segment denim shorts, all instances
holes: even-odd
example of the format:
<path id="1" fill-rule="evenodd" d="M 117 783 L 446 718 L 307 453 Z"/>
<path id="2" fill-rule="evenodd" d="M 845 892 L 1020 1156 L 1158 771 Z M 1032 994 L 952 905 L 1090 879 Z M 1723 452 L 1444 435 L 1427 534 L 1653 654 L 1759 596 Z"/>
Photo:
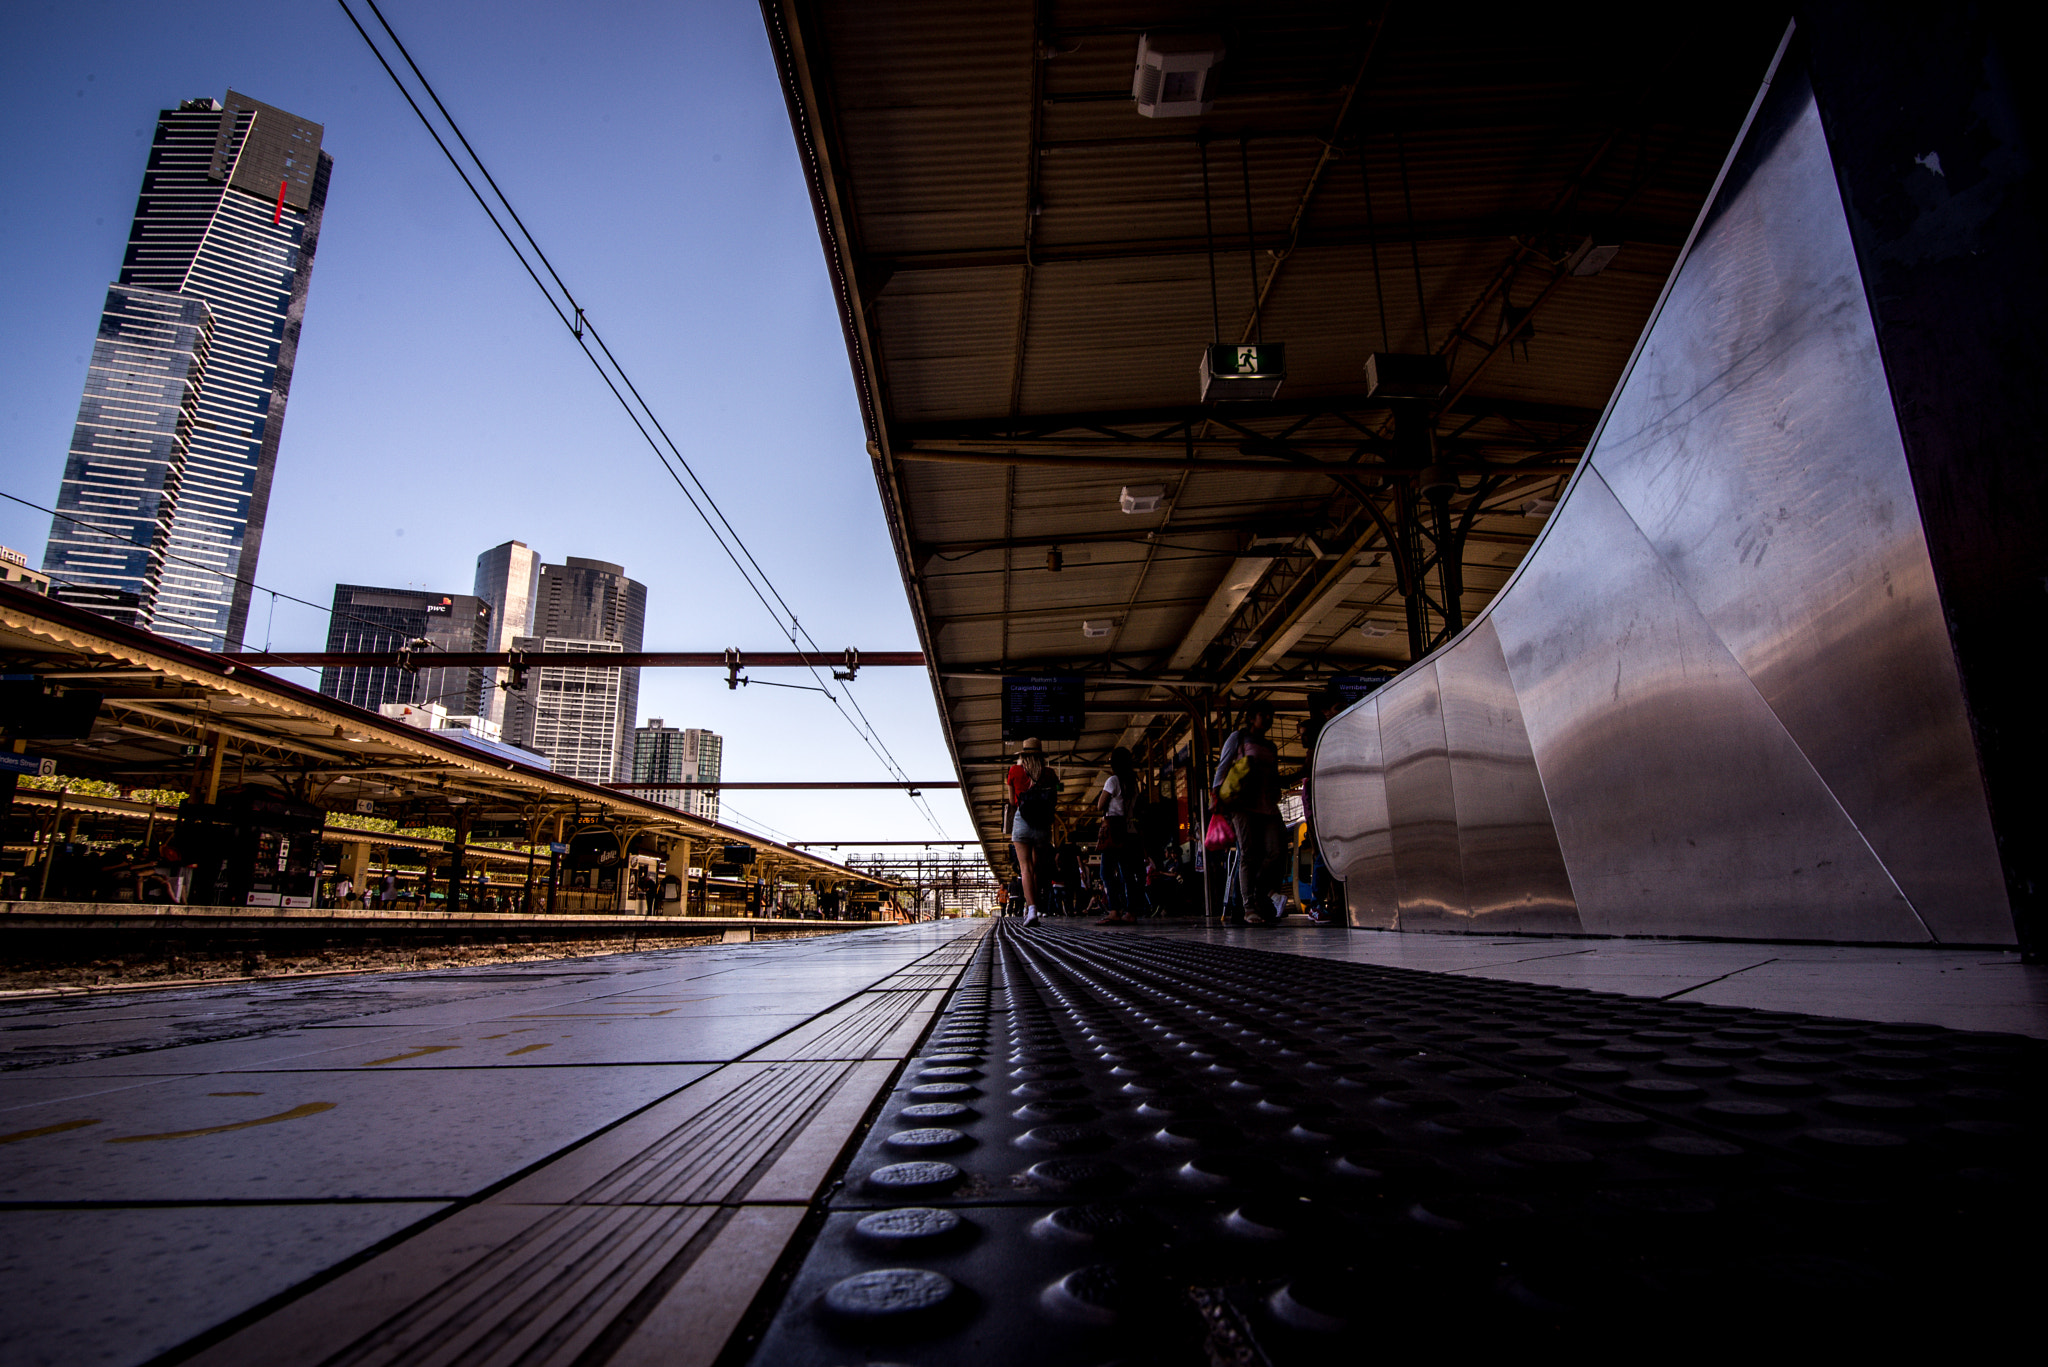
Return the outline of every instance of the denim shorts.
<path id="1" fill-rule="evenodd" d="M 1051 830 L 1033 826 L 1024 819 L 1021 812 L 1013 812 L 1010 833 L 1010 837 L 1013 843 L 1049 845 L 1051 837 Z"/>

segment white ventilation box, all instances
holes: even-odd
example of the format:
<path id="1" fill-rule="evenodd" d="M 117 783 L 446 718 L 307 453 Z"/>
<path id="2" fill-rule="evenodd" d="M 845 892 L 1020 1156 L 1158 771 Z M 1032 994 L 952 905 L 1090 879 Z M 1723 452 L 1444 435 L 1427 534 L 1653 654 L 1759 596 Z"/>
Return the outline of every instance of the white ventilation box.
<path id="1" fill-rule="evenodd" d="M 1165 498 L 1165 489 L 1161 486 L 1124 486 L 1120 492 L 1119 505 L 1123 513 L 1129 515 L 1150 514 L 1158 511 Z"/>
<path id="2" fill-rule="evenodd" d="M 1147 118 L 1196 116 L 1209 113 L 1213 105 L 1218 68 L 1226 52 L 1221 38 L 1211 34 L 1144 34 L 1138 45 L 1132 92 L 1139 114 Z"/>
<path id="3" fill-rule="evenodd" d="M 1106 638 L 1112 633 L 1114 623 L 1109 620 L 1085 620 L 1082 624 L 1082 633 L 1085 637 L 1093 639 Z"/>

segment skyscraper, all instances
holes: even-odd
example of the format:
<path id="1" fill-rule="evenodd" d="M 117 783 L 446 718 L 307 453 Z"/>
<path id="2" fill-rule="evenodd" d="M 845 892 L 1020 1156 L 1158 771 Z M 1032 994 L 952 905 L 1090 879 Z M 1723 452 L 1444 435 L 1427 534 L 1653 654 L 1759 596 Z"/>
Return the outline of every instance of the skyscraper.
<path id="1" fill-rule="evenodd" d="M 395 652 L 422 638 L 430 645 L 419 654 L 420 667 L 411 672 L 394 666 L 328 666 L 321 670 L 320 693 L 374 711 L 386 704 L 437 704 L 456 715 L 476 713 L 486 670 L 430 667 L 434 651 L 471 652 L 485 650 L 492 605 L 476 597 L 414 590 L 344 584 L 336 586 L 325 649 L 329 652 Z"/>
<path id="2" fill-rule="evenodd" d="M 203 648 L 234 649 L 241 645 L 332 161 L 320 148 L 323 127 L 230 90 L 224 102 L 195 98 L 160 114 L 122 266 L 104 307 L 44 560 L 57 597 Z"/>
<path id="3" fill-rule="evenodd" d="M 611 781 L 630 770 L 630 745 L 637 715 L 638 668 L 555 667 L 531 670 L 525 690 L 505 693 L 504 741 L 545 755 L 558 773 L 597 782 Z M 533 609 L 533 635 L 514 639 L 512 648 L 543 654 L 585 650 L 641 652 L 646 604 L 646 586 L 627 578 L 621 565 L 569 556 L 563 565 L 541 565 Z"/>
<path id="4" fill-rule="evenodd" d="M 478 556 L 473 593 L 492 606 L 486 649 L 493 652 L 508 652 L 518 638 L 532 636 L 540 573 L 540 557 L 523 543 L 513 539 Z M 497 686 L 508 681 L 508 671 L 496 670 L 485 673 L 485 697 L 480 701 L 479 712 L 501 727 L 505 723 L 505 688 Z"/>
<path id="5" fill-rule="evenodd" d="M 631 781 L 638 783 L 714 782 L 720 779 L 722 764 L 722 737 L 708 730 L 668 728 L 659 717 L 634 730 Z M 715 822 L 720 817 L 719 793 L 706 790 L 671 790 L 639 794 L 645 798 Z"/>

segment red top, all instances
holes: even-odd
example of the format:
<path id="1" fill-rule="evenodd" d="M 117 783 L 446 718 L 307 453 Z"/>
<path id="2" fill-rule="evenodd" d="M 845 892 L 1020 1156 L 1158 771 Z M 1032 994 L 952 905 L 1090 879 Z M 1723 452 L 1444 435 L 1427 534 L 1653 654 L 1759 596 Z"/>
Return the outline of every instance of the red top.
<path id="1" fill-rule="evenodd" d="M 1014 807 L 1020 805 L 1022 796 L 1033 786 L 1020 762 L 1011 766 L 1007 772 L 1005 780 L 1006 791 L 1010 805 Z"/>

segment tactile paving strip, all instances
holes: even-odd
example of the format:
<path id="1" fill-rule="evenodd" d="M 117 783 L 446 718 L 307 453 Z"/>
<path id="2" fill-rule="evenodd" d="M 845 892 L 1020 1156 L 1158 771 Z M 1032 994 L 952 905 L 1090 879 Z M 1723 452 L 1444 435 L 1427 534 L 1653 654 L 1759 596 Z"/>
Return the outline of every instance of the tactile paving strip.
<path id="1" fill-rule="evenodd" d="M 1313 960 L 1227 947 L 1003 926 L 971 967 L 854 1158 L 818 1236 L 752 1359 L 758 1364 L 1111 1362 L 1324 1363 L 1390 1346 L 1576 1345 L 1589 1333 L 1627 1333 L 1638 1346 L 1816 1343 L 1897 1345 L 1914 1332 L 1938 1333 L 1964 1307 L 2016 1302 L 2028 1277 L 2011 1241 L 2041 1213 L 2045 1045 L 2023 1038 L 1725 1008 Z"/>

